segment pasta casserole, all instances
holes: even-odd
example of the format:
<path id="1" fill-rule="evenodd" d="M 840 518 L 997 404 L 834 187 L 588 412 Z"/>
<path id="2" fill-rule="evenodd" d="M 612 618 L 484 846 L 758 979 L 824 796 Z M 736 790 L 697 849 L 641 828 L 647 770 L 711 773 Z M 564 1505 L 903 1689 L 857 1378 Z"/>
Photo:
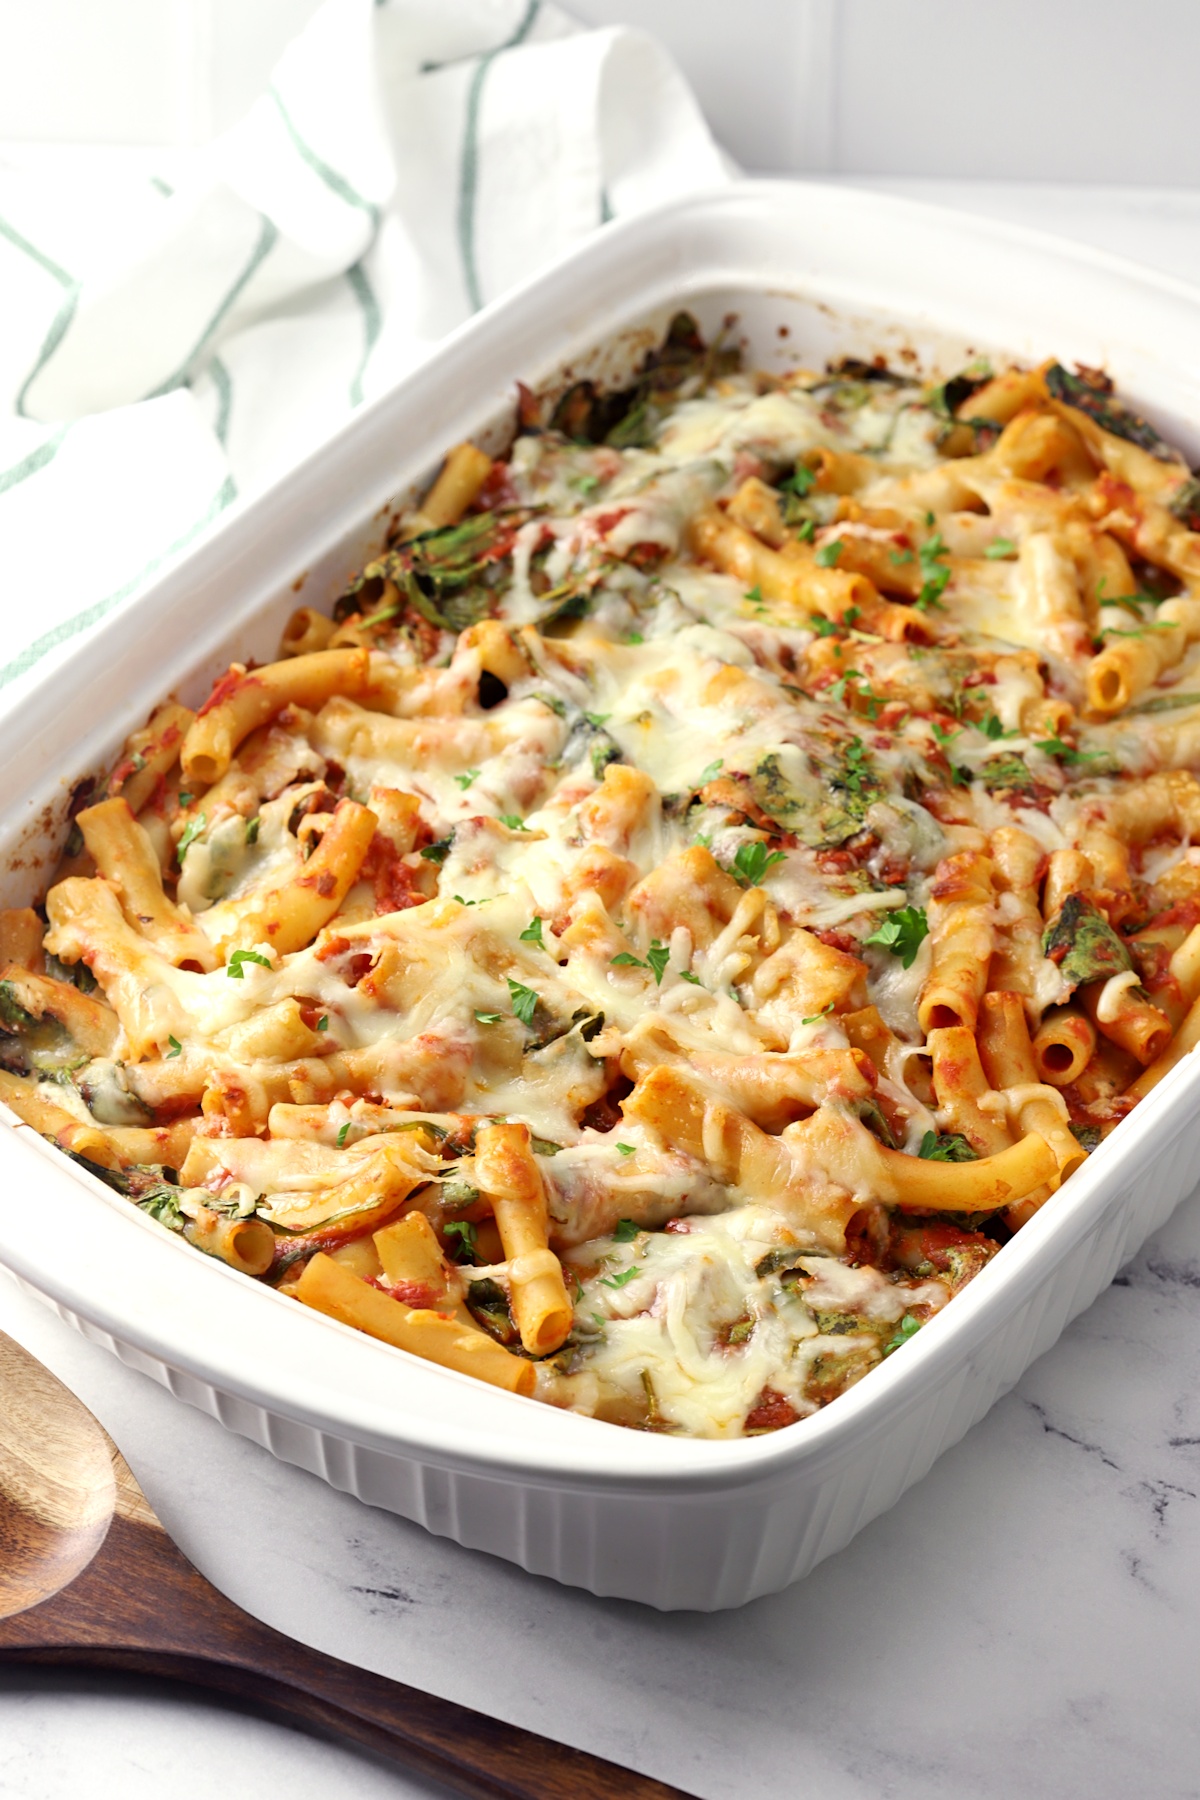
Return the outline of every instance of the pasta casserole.
<path id="1" fill-rule="evenodd" d="M 877 360 L 763 376 L 679 313 L 628 387 L 519 394 L 516 435 L 502 458 L 463 443 L 331 609 L 295 611 L 273 663 L 231 666 L 198 710 L 165 700 L 103 778 L 79 784 L 63 860 L 40 906 L 0 912 L 0 1100 L 164 1228 L 278 1293 L 397 1347 L 508 1390 L 636 1429 L 718 1438 L 773 1431 L 809 1416 L 904 1346 L 1009 1241 L 1200 1035 L 1200 488 L 1182 458 L 1091 368 L 974 366 L 931 385 Z"/>

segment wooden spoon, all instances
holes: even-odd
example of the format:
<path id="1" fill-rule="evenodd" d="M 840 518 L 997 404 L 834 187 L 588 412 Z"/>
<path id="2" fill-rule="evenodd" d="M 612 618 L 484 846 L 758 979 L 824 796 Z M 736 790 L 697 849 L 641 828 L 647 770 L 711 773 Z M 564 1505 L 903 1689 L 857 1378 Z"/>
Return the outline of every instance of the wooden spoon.
<path id="1" fill-rule="evenodd" d="M 111 1669 L 168 1677 L 236 1695 L 238 1700 L 323 1734 L 343 1736 L 476 1800 L 677 1800 L 683 1791 L 306 1648 L 244 1613 L 203 1578 L 169 1539 L 120 1453 L 89 1410 L 35 1358 L 0 1331 L 0 1663 Z"/>

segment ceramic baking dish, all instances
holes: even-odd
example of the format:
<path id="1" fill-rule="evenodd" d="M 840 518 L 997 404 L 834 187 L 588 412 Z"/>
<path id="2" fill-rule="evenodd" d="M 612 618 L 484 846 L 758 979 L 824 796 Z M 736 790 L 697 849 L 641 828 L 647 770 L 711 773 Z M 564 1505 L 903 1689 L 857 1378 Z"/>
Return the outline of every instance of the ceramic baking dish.
<path id="1" fill-rule="evenodd" d="M 82 1172 L 25 1126 L 0 1132 L 0 1260 L 83 1332 L 236 1431 L 367 1501 L 564 1582 L 666 1608 L 725 1609 L 793 1582 L 891 1504 L 1019 1378 L 1194 1185 L 1200 1142 L 1200 1059 L 1187 1058 L 1113 1134 L 1068 1185 L 916 1339 L 824 1411 L 775 1435 L 725 1443 L 633 1433 L 506 1394 L 363 1337 L 203 1258 Z M 734 314 L 751 364 L 770 368 L 847 353 L 900 357 L 914 368 L 951 370 L 976 350 L 1102 364 L 1186 454 L 1200 451 L 1200 293 L 1105 256 L 914 203 L 814 185 L 742 184 L 614 226 L 455 334 L 429 363 L 373 404 L 273 490 L 247 504 L 85 643 L 0 724 L 0 759 L 11 780 L 0 838 L 0 904 L 24 904 L 40 890 L 74 781 L 106 765 L 124 737 L 170 689 L 195 702 L 231 657 L 270 656 L 297 595 L 319 606 L 381 537 L 396 501 L 429 476 L 444 448 L 466 434 L 497 442 L 511 419 L 514 382 L 548 383 L 565 370 L 623 373 L 681 302 L 710 330 Z"/>

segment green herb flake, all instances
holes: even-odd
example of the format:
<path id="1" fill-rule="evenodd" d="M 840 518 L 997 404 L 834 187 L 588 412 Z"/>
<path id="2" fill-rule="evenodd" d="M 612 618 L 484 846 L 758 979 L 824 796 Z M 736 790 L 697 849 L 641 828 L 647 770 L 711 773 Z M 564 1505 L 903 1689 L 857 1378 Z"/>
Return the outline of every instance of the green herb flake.
<path id="1" fill-rule="evenodd" d="M 808 495 L 816 484 L 816 473 L 803 463 L 797 462 L 792 474 L 780 482 L 780 489 L 802 498 Z"/>
<path id="2" fill-rule="evenodd" d="M 817 565 L 823 568 L 831 568 L 836 566 L 844 545 L 843 541 L 839 538 L 823 544 L 816 551 L 815 558 Z"/>
<path id="3" fill-rule="evenodd" d="M 451 847 L 451 839 L 447 838 L 432 843 L 422 848 L 419 853 L 423 858 L 439 865 L 443 864 L 449 855 Z"/>
<path id="4" fill-rule="evenodd" d="M 600 729 L 609 721 L 612 715 L 609 713 L 601 714 L 589 712 L 584 712 L 583 716 L 586 722 L 595 729 Z"/>
<path id="5" fill-rule="evenodd" d="M 499 822 L 512 832 L 527 832 L 528 828 L 523 820 L 518 814 L 499 815 Z"/>
<path id="6" fill-rule="evenodd" d="M 800 1022 L 804 1025 L 815 1024 L 832 1013 L 834 1009 L 835 1002 L 831 1000 L 816 1014 L 803 1017 Z"/>
<path id="7" fill-rule="evenodd" d="M 544 949 L 545 947 L 543 936 L 543 921 L 540 915 L 535 915 L 529 924 L 519 935 L 519 941 L 533 943 Z"/>
<path id="8" fill-rule="evenodd" d="M 272 965 L 268 957 L 256 951 L 239 949 L 231 952 L 226 970 L 227 977 L 244 980 L 244 963 L 253 963 L 270 969 Z"/>
<path id="9" fill-rule="evenodd" d="M 539 996 L 535 990 L 516 981 L 510 977 L 506 977 L 513 1013 L 523 1025 L 528 1027 L 531 1023 L 539 1001 Z"/>
<path id="10" fill-rule="evenodd" d="M 1087 752 L 1079 750 L 1068 744 L 1058 737 L 1053 737 L 1046 740 L 1034 740 L 1034 747 L 1048 755 L 1052 756 L 1069 765 L 1105 760 L 1102 752 Z"/>
<path id="11" fill-rule="evenodd" d="M 202 814 L 195 819 L 190 820 L 179 838 L 176 849 L 177 860 L 182 865 L 188 848 L 204 830 L 206 826 L 206 815 Z"/>
<path id="12" fill-rule="evenodd" d="M 656 985 L 661 986 L 662 979 L 669 961 L 670 952 L 668 947 L 655 938 L 647 952 L 646 964 L 655 976 Z"/>
<path id="13" fill-rule="evenodd" d="M 629 1156 L 635 1154 L 637 1146 L 623 1143 L 618 1143 L 616 1147 L 619 1153 L 623 1156 Z"/>
<path id="14" fill-rule="evenodd" d="M 347 1120 L 340 1127 L 337 1133 L 336 1142 L 338 1149 L 343 1148 L 351 1128 L 351 1121 Z"/>
<path id="15" fill-rule="evenodd" d="M 181 1056 L 182 1051 L 182 1045 L 174 1035 L 170 1035 L 168 1038 L 169 1049 L 166 1056 L 167 1061 Z"/>
<path id="16" fill-rule="evenodd" d="M 244 839 L 246 846 L 254 845 L 258 842 L 260 827 L 260 818 L 256 816 L 246 821 Z"/>
<path id="17" fill-rule="evenodd" d="M 886 1358 L 912 1339 L 920 1328 L 921 1322 L 912 1314 L 906 1314 L 892 1337 L 883 1348 L 882 1354 Z"/>
<path id="18" fill-rule="evenodd" d="M 474 1013 L 475 1020 L 481 1024 L 491 1026 L 501 1022 L 503 1015 L 497 1012 L 490 1012 L 476 1009 Z"/>
<path id="19" fill-rule="evenodd" d="M 815 520 L 811 518 L 806 518 L 795 527 L 795 535 L 800 542 L 811 542 L 815 536 L 816 524 Z"/>
<path id="20" fill-rule="evenodd" d="M 619 1274 L 614 1276 L 601 1277 L 601 1285 L 614 1289 L 623 1288 L 641 1272 L 637 1264 L 633 1264 Z"/>
<path id="21" fill-rule="evenodd" d="M 641 1229 L 635 1222 L 629 1219 L 620 1219 L 611 1234 L 615 1242 L 622 1243 L 631 1242 L 637 1238 Z"/>
<path id="22" fill-rule="evenodd" d="M 706 766 L 698 778 L 697 787 L 700 788 L 715 780 L 724 768 L 724 759 L 717 759 Z"/>
<path id="23" fill-rule="evenodd" d="M 758 840 L 740 844 L 735 854 L 732 872 L 745 887 L 758 887 L 772 867 L 786 859 L 782 851 L 768 852 L 766 845 Z"/>
<path id="24" fill-rule="evenodd" d="M 990 544 L 986 546 L 983 553 L 986 558 L 992 560 L 998 560 L 1015 555 L 1017 547 L 1013 540 L 1002 536 L 994 539 Z"/>
<path id="25" fill-rule="evenodd" d="M 886 949 L 899 958 L 905 970 L 911 967 L 928 932 L 928 925 L 925 910 L 909 905 L 891 912 L 864 941 L 867 945 Z"/>
<path id="26" fill-rule="evenodd" d="M 464 791 L 470 788 L 481 772 L 479 768 L 473 768 L 462 774 L 455 775 L 453 778 L 457 785 Z"/>

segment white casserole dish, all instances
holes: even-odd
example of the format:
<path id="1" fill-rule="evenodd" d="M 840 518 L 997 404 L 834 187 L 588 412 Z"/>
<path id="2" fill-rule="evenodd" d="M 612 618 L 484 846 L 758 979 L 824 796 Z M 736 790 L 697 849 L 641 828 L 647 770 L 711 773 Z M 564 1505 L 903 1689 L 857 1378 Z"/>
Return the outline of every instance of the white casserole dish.
<path id="1" fill-rule="evenodd" d="M 681 1440 L 619 1429 L 503 1393 L 375 1342 L 204 1259 L 20 1126 L 0 1134 L 0 1260 L 83 1332 L 232 1428 L 366 1501 L 564 1582 L 666 1608 L 729 1608 L 794 1581 L 892 1503 L 1008 1389 L 1195 1185 L 1200 1059 L 1187 1058 L 1116 1131 L 1061 1192 L 912 1343 L 820 1414 L 777 1434 L 732 1442 Z M 678 305 L 689 304 L 709 330 L 735 312 L 754 367 L 881 351 L 952 369 L 973 350 L 1101 364 L 1187 454 L 1200 451 L 1200 293 L 1098 254 L 909 202 L 803 184 L 755 183 L 692 199 L 612 228 L 455 334 L 428 364 L 360 415 L 280 486 L 232 513 L 220 529 L 80 647 L 47 684 L 0 723 L 0 757 L 13 774 L 0 839 L 0 904 L 26 903 L 42 886 L 74 780 L 101 767 L 169 689 L 194 702 L 232 657 L 271 656 L 302 576 L 305 602 L 328 601 L 382 533 L 392 502 L 429 476 L 443 449 L 462 436 L 502 432 L 516 379 L 537 385 L 565 367 L 622 371 Z"/>

